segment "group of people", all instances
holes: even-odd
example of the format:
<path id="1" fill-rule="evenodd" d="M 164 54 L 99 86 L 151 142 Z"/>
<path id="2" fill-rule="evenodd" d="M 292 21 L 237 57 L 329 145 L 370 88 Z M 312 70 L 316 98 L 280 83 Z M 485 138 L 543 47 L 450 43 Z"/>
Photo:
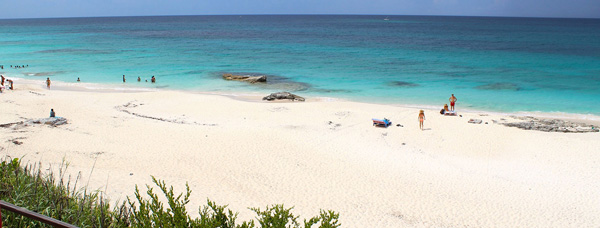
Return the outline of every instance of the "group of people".
<path id="1" fill-rule="evenodd" d="M 151 83 L 155 83 L 156 81 L 156 80 L 155 76 L 152 76 L 151 79 Z M 126 78 L 124 74 L 123 76 L 123 80 L 124 84 L 126 82 Z M 137 81 L 140 82 L 141 82 L 141 79 L 138 75 Z M 148 82 L 147 78 L 145 81 Z"/>
<path id="2" fill-rule="evenodd" d="M 29 67 L 29 65 L 14 65 L 16 66 L 10 65 L 11 68 L 13 68 L 17 69 Z M 4 69 L 4 65 L 0 65 L 0 69 Z"/>
<path id="3" fill-rule="evenodd" d="M 455 111 L 454 110 L 455 103 L 457 100 L 453 93 L 449 100 L 450 102 L 450 109 L 446 103 L 443 108 L 443 109 L 440 110 L 440 114 L 445 115 L 456 115 Z"/>
<path id="4" fill-rule="evenodd" d="M 49 89 L 51 84 L 51 79 L 50 81 L 49 76 L 46 80 L 46 84 L 48 89 Z M 156 82 L 156 80 L 155 76 L 152 76 L 151 78 L 151 82 L 154 83 Z M 123 82 L 126 82 L 126 79 L 124 74 L 123 77 Z M 139 81 L 140 83 L 141 79 L 139 76 L 137 79 L 138 83 Z M 79 77 L 77 78 L 77 82 L 80 82 L 81 81 Z M 147 83 L 147 80 L 146 81 Z"/>
<path id="5" fill-rule="evenodd" d="M 454 113 L 455 104 L 457 100 L 453 93 L 449 99 L 450 103 L 450 109 L 449 109 L 447 104 L 444 105 L 444 109 L 441 110 L 441 114 L 443 114 L 447 112 L 451 112 Z M 423 129 L 423 125 L 425 118 L 424 110 L 420 110 L 418 118 L 420 123 L 419 126 L 422 131 Z"/>

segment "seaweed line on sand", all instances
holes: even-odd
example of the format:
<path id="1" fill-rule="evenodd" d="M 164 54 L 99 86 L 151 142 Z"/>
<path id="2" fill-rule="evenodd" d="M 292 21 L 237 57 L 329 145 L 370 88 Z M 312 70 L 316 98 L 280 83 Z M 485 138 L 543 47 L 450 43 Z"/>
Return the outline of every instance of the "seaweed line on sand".
<path id="1" fill-rule="evenodd" d="M 131 102 L 129 102 L 126 104 L 121 106 L 117 106 L 115 107 L 118 111 L 132 115 L 137 117 L 155 120 L 165 122 L 180 124 L 194 125 L 211 126 L 217 126 L 217 124 L 209 124 L 193 122 L 188 122 L 179 120 L 169 119 L 144 115 L 127 110 L 127 108 L 133 107 L 137 107 L 138 105 Z"/>

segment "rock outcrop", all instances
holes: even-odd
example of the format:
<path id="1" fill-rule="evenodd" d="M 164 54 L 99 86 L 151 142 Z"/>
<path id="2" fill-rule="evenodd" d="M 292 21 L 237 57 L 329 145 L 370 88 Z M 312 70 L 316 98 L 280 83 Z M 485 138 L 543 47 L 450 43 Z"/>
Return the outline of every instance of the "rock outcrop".
<path id="1" fill-rule="evenodd" d="M 214 76 L 220 76 L 222 79 L 227 80 L 247 82 L 257 87 L 261 88 L 265 90 L 276 91 L 287 91 L 291 92 L 300 91 L 304 91 L 309 89 L 313 86 L 307 83 L 294 81 L 290 78 L 276 75 L 271 75 L 262 73 L 248 72 L 217 72 Z"/>
<path id="2" fill-rule="evenodd" d="M 51 118 L 32 119 L 26 121 L 32 124 L 44 124 L 49 125 L 55 127 L 61 125 L 67 124 L 67 119 L 63 117 L 49 117 Z"/>
<path id="3" fill-rule="evenodd" d="M 23 127 L 30 126 L 37 124 L 43 124 L 48 125 L 54 127 L 61 125 L 67 124 L 68 123 L 66 118 L 62 117 L 49 117 L 51 118 L 30 119 L 29 119 L 25 121 L 10 123 L 4 124 L 0 124 L 0 127 L 7 128 L 11 127 L 14 129 L 18 129 Z"/>
<path id="4" fill-rule="evenodd" d="M 600 132 L 597 126 L 589 125 L 581 123 L 577 123 L 556 119 L 540 119 L 532 117 L 512 117 L 517 119 L 526 120 L 522 122 L 516 122 L 500 123 L 500 124 L 511 127 L 516 127 L 521 129 L 530 130 L 534 130 L 548 132 L 580 133 L 595 132 Z M 497 120 L 493 122 L 498 123 Z"/>
<path id="5" fill-rule="evenodd" d="M 263 97 L 263 100 L 271 101 L 274 100 L 288 99 L 294 101 L 305 101 L 305 98 L 292 94 L 288 92 L 276 92 L 278 93 L 273 93 L 265 97 Z"/>
<path id="6" fill-rule="evenodd" d="M 263 82 L 267 82 L 267 76 L 265 75 L 256 76 L 246 75 L 237 75 L 226 73 L 224 74 L 222 74 L 223 79 L 228 80 L 244 81 L 247 82 L 252 83 Z"/>

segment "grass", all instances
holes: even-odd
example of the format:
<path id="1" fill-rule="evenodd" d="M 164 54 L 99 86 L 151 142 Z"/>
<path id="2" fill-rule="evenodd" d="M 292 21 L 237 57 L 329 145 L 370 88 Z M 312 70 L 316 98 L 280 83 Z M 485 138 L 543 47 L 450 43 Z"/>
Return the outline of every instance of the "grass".
<path id="1" fill-rule="evenodd" d="M 81 227 L 100 227 L 104 228 L 121 227 L 188 227 L 211 228 L 215 227 L 226 228 L 252 228 L 256 227 L 307 228 L 313 227 L 330 228 L 340 227 L 339 214 L 333 211 L 320 210 L 320 214 L 300 223 L 297 216 L 292 213 L 292 208 L 286 208 L 280 204 L 269 206 L 264 210 L 257 208 L 248 208 L 257 214 L 255 220 L 237 222 L 237 213 L 227 209 L 227 205 L 217 205 L 214 201 L 207 200 L 207 205 L 201 206 L 198 216 L 194 218 L 189 215 L 186 209 L 191 192 L 186 182 L 186 193 L 175 194 L 172 186 L 168 187 L 166 182 L 152 177 L 152 181 L 159 191 L 155 191 L 153 187 L 146 185 L 147 191 L 143 195 L 136 185 L 134 193 L 135 198 L 129 198 L 125 201 L 112 207 L 101 191 L 89 191 L 85 188 L 78 188 L 79 174 L 72 183 L 70 175 L 64 182 L 66 170 L 68 166 L 67 162 L 62 162 L 58 170 L 58 176 L 52 170 L 47 173 L 41 172 L 41 163 L 22 165 L 20 159 L 2 158 L 0 162 L 0 199 L 35 212 Z M 7 227 L 51 227 L 41 223 L 5 210 L 2 213 L 2 224 Z M 164 196 L 165 201 L 160 201 L 159 196 Z"/>

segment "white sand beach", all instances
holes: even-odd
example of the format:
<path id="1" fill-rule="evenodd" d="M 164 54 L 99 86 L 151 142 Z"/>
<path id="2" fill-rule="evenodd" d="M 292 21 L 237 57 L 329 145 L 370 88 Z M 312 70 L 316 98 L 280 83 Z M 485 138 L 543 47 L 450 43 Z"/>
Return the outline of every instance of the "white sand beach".
<path id="1" fill-rule="evenodd" d="M 254 218 L 255 214 L 249 208 L 282 203 L 302 218 L 319 214 L 319 209 L 339 211 L 342 227 L 600 227 L 600 133 L 564 133 L 531 131 L 495 124 L 493 120 L 518 121 L 507 115 L 482 112 L 461 112 L 460 101 L 456 108 L 463 117 L 441 116 L 438 110 L 426 110 L 425 131 L 418 128 L 418 109 L 398 106 L 361 103 L 338 100 L 326 100 L 308 97 L 306 102 L 286 102 L 246 101 L 225 96 L 163 90 L 142 92 L 94 91 L 78 89 L 56 82 L 50 90 L 40 81 L 17 80 L 14 91 L 0 93 L 0 124 L 12 123 L 31 118 L 46 118 L 53 107 L 57 115 L 68 119 L 68 124 L 55 127 L 36 125 L 19 128 L 0 128 L 0 154 L 56 168 L 64 158 L 69 164 L 68 173 L 75 177 L 81 171 L 82 183 L 89 183 L 88 188 L 105 191 L 113 202 L 133 195 L 135 184 L 145 191 L 144 185 L 151 184 L 151 174 L 182 192 L 187 182 L 193 192 L 188 210 L 197 216 L 198 206 L 205 205 L 207 198 L 238 212 L 240 221 Z M 372 127 L 371 118 L 389 118 L 394 124 L 388 128 Z M 482 124 L 467 124 L 470 118 L 482 119 Z"/>

